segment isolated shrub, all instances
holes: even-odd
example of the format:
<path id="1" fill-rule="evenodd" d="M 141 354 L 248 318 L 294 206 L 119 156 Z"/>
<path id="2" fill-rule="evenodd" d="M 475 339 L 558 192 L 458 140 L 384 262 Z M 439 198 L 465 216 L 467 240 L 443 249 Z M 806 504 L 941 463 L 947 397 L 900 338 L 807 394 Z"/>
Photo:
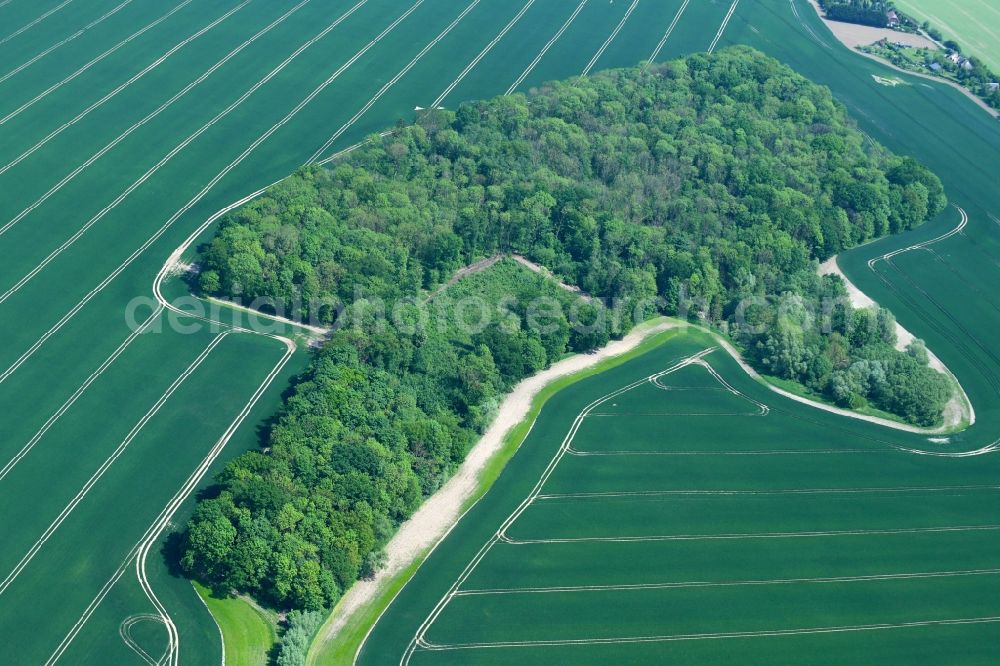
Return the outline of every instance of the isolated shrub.
<path id="1" fill-rule="evenodd" d="M 300 611 L 294 610 L 287 614 L 286 623 L 286 629 L 279 640 L 276 666 L 305 666 L 309 648 L 312 641 L 324 620 L 324 613 L 317 611 Z"/>

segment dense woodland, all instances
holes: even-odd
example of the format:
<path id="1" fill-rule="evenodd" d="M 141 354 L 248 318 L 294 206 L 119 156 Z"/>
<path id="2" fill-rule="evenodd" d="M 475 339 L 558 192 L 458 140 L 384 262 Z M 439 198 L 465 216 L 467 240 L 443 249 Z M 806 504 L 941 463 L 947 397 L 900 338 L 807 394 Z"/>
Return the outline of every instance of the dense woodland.
<path id="1" fill-rule="evenodd" d="M 925 349 L 896 352 L 890 313 L 851 310 L 839 279 L 817 277 L 816 262 L 872 238 L 914 227 L 943 210 L 945 199 L 939 179 L 915 162 L 867 145 L 829 93 L 755 50 L 735 48 L 643 68 L 616 70 L 429 115 L 371 143 L 331 169 L 306 168 L 227 218 L 203 253 L 200 286 L 205 293 L 244 298 L 268 297 L 285 312 L 339 326 L 297 383 L 268 436 L 265 448 L 232 461 L 218 479 L 217 494 L 201 501 L 186 531 L 182 566 L 217 589 L 245 591 L 274 606 L 316 609 L 334 604 L 344 589 L 379 566 L 379 553 L 396 528 L 459 464 L 512 384 L 570 352 L 587 350 L 623 333 L 637 320 L 661 313 L 691 317 L 727 331 L 761 371 L 796 381 L 847 406 L 871 404 L 919 423 L 935 423 L 950 392 L 947 380 L 925 366 Z M 602 300 L 588 301 L 507 260 L 437 291 L 457 269 L 483 257 L 521 253 Z M 471 327 L 458 303 L 475 295 L 496 315 L 485 325 Z M 542 326 L 530 304 L 549 303 Z M 397 312 L 396 323 L 383 325 L 382 310 Z"/>

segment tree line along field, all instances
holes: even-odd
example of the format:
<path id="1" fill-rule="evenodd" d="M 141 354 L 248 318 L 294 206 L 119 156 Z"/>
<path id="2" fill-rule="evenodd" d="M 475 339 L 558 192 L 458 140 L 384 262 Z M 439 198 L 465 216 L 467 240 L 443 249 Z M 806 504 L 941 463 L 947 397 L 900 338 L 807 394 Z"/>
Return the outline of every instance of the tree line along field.
<path id="1" fill-rule="evenodd" d="M 943 255 L 934 275 L 899 261 L 875 265 L 899 297 L 860 261 L 846 266 L 869 293 L 887 302 L 960 375 L 976 406 L 980 425 L 968 437 L 982 437 L 995 418 L 994 362 L 983 340 L 992 312 L 987 301 L 978 304 L 914 296 L 913 280 L 925 289 L 994 275 L 988 251 L 996 212 L 995 177 L 976 165 L 997 161 L 996 127 L 952 92 L 918 83 L 889 90 L 873 84 L 869 74 L 883 70 L 845 53 L 799 2 L 497 2 L 246 2 L 0 2 L 0 184 L 4 194 L 0 207 L 0 337 L 0 384 L 3 521 L 7 529 L 0 613 L 6 660 L 34 664 L 59 657 L 72 663 L 140 663 L 139 649 L 158 659 L 168 645 L 162 617 L 172 618 L 184 663 L 219 662 L 219 634 L 188 584 L 166 570 L 160 544 L 145 537 L 165 506 L 185 512 L 172 501 L 282 358 L 285 349 L 274 340 L 231 333 L 185 376 L 214 337 L 168 333 L 131 338 L 122 313 L 131 297 L 149 295 L 151 282 L 170 252 L 216 210 L 285 175 L 314 156 L 323 158 L 439 99 L 447 105 L 537 83 L 650 57 L 682 9 L 658 59 L 732 42 L 751 43 L 832 88 L 870 133 L 898 152 L 913 152 L 944 178 L 950 195 L 971 214 L 965 233 L 934 247 Z M 291 361 L 221 455 L 256 444 L 254 424 L 273 412 L 288 374 L 305 361 L 302 354 Z M 913 237 L 926 240 L 956 221 L 950 213 Z M 136 572 L 137 546 L 151 546 L 145 572 Z M 877 245 L 885 252 L 906 238 Z M 154 589 L 159 609 L 146 595 Z"/>
<path id="2" fill-rule="evenodd" d="M 653 54 L 683 3 L 566 3 L 547 0 L 514 4 L 489 0 L 457 4 L 443 0 L 267 3 L 260 1 L 9 2 L 0 3 L 0 185 L 5 193 L 0 208 L 0 334 L 5 343 L 0 358 L 3 520 L 8 527 L 0 603 L 6 659 L 24 664 L 61 659 L 76 663 L 141 661 L 139 650 L 158 659 L 169 645 L 162 617 L 169 617 L 179 652 L 167 652 L 169 660 L 216 662 L 220 648 L 216 629 L 189 585 L 167 571 L 153 530 L 168 532 L 183 518 L 190 481 L 209 478 L 221 459 L 256 443 L 255 424 L 275 410 L 280 391 L 306 356 L 301 353 L 288 363 L 222 452 L 212 450 L 285 356 L 280 342 L 238 333 L 228 335 L 196 366 L 191 366 L 215 339 L 210 333 L 134 335 L 125 323 L 125 306 L 134 296 L 150 297 L 150 285 L 167 256 L 212 213 L 309 161 L 324 157 L 401 118 L 409 121 L 414 107 L 488 96 L 589 70 L 634 63 Z M 659 57 L 709 48 L 733 3 L 707 2 L 680 16 Z M 32 640 L 18 640 L 21 625 L 31 620 Z M 147 566 L 137 577 L 136 560 Z"/>
<path id="3" fill-rule="evenodd" d="M 1000 9 L 986 0 L 940 0 L 933 2 L 926 0 L 899 0 L 894 3 L 900 9 L 920 22 L 927 21 L 934 27 L 942 31 L 946 39 L 952 39 L 958 42 L 966 53 L 977 56 L 994 71 L 1000 70 L 1000 52 L 997 45 L 1000 40 Z"/>
<path id="4" fill-rule="evenodd" d="M 982 165 L 997 163 L 999 131 L 992 119 L 952 91 L 903 75 L 905 85 L 886 89 L 871 78 L 887 71 L 839 46 L 805 2 L 741 2 L 726 33 L 730 40 L 758 47 L 833 90 L 866 132 L 895 151 L 914 155 L 941 176 L 954 206 L 922 229 L 856 249 L 840 259 L 844 270 L 867 293 L 889 307 L 957 373 L 976 407 L 976 425 L 945 443 L 902 435 L 824 414 L 761 391 L 717 351 L 704 359 L 733 385 L 771 408 L 766 417 L 726 416 L 745 420 L 734 437 L 703 416 L 671 414 L 648 425 L 635 416 L 616 430 L 613 416 L 589 416 L 576 434 L 605 456 L 577 445 L 544 477 L 576 415 L 591 400 L 663 369 L 713 343 L 683 336 L 638 360 L 563 391 L 549 403 L 504 475 L 426 561 L 384 614 L 358 652 L 358 663 L 488 663 L 631 660 L 701 663 L 738 657 L 741 663 L 845 662 L 875 658 L 889 662 L 986 663 L 996 639 L 995 575 L 989 564 L 999 544 L 996 535 L 997 358 L 989 340 L 998 312 L 991 286 L 997 281 L 997 177 Z M 722 456 L 711 447 L 763 444 L 758 450 L 803 447 L 770 455 Z M 909 624 L 899 629 L 803 632 L 797 629 Z M 708 414 L 717 404 L 713 390 L 696 401 Z M 893 446 L 930 452 L 978 453 L 953 457 L 916 454 Z M 842 534 L 790 537 L 782 532 L 832 531 Z M 840 578 L 829 582 L 773 583 L 773 580 Z M 742 534 L 775 535 L 746 539 L 707 538 Z M 539 496 L 521 505 L 541 477 Z M 314 654 L 314 663 L 331 663 L 322 649 Z M 737 582 L 772 581 L 764 585 L 712 585 Z M 615 455 L 624 441 L 630 453 Z M 579 493 L 623 493 L 619 497 Z"/>

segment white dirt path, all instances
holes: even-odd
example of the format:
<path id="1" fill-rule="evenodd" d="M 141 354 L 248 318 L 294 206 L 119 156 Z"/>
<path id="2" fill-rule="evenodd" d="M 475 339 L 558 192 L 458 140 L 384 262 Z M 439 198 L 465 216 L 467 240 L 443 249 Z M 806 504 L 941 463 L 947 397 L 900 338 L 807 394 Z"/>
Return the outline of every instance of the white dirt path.
<path id="1" fill-rule="evenodd" d="M 523 266 L 536 273 L 552 280 L 562 289 L 571 293 L 588 302 L 593 301 L 593 297 L 575 285 L 564 282 L 549 270 L 519 254 L 511 254 L 511 258 Z"/>
<path id="2" fill-rule="evenodd" d="M 261 319 L 286 325 L 311 333 L 313 338 L 321 339 L 328 338 L 332 333 L 332 329 L 312 325 L 281 316 L 269 314 L 257 309 L 245 306 L 230 300 L 207 296 L 203 300 L 211 304 L 249 314 L 249 323 L 256 326 L 258 331 L 266 326 L 260 323 Z"/>

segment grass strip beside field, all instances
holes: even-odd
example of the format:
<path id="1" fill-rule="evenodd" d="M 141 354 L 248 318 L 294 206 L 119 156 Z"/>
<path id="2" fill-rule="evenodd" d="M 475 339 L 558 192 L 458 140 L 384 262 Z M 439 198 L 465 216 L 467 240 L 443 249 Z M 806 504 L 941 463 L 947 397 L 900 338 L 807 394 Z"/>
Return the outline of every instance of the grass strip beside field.
<path id="1" fill-rule="evenodd" d="M 461 509 L 463 515 L 487 493 L 527 436 L 546 402 L 560 391 L 577 382 L 625 363 L 654 349 L 685 331 L 683 326 L 651 335 L 627 352 L 604 360 L 593 366 L 556 379 L 541 389 L 533 399 L 528 414 L 506 434 L 503 445 L 480 472 L 476 489 L 464 502 Z M 323 641 L 337 613 L 336 607 L 318 634 L 306 661 L 311 666 L 332 666 L 353 663 L 356 655 L 370 632 L 383 613 L 432 552 L 432 548 L 421 553 L 411 564 L 383 583 L 375 597 L 360 608 L 331 640 Z M 666 322 L 680 323 L 671 318 L 661 317 L 640 325 L 633 332 L 640 332 Z"/>
<path id="2" fill-rule="evenodd" d="M 240 597 L 218 598 L 207 588 L 196 582 L 191 583 L 215 620 L 223 637 L 225 666 L 267 666 L 271 650 L 277 641 L 276 618 L 267 616 L 264 612 Z"/>

